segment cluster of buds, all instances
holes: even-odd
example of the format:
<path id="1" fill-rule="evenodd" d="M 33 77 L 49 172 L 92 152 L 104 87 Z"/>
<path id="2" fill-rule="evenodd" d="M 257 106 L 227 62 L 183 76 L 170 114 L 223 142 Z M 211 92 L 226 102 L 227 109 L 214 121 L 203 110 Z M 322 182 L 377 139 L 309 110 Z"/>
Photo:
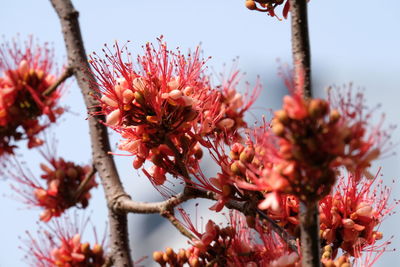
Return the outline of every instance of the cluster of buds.
<path id="1" fill-rule="evenodd" d="M 377 230 L 383 219 L 393 208 L 393 206 L 388 206 L 388 201 L 390 194 L 390 189 L 386 187 L 382 189 L 382 184 L 378 183 L 373 189 L 372 187 L 374 180 L 361 181 L 357 183 L 354 178 L 350 176 L 346 182 L 343 178 L 340 182 L 339 188 L 336 192 L 324 198 L 320 203 L 320 229 L 321 239 L 326 244 L 332 246 L 334 255 L 336 255 L 338 247 L 349 254 L 354 257 L 360 257 L 363 250 L 373 247 L 378 240 L 382 239 L 383 234 Z"/>
<path id="2" fill-rule="evenodd" d="M 322 250 L 322 254 L 321 261 L 323 267 L 350 267 L 353 265 L 350 263 L 350 259 L 349 255 L 343 255 L 335 259 L 333 255 L 333 250 L 331 246 L 330 245 L 326 245 Z"/>
<path id="3" fill-rule="evenodd" d="M 258 225 L 255 230 L 248 227 L 245 218 L 237 213 L 230 213 L 230 225 L 223 228 L 220 227 L 210 220 L 206 225 L 204 233 L 199 233 L 190 222 L 188 229 L 192 231 L 197 238 L 192 240 L 193 245 L 187 249 L 181 249 L 176 254 L 171 248 L 167 248 L 165 252 L 158 251 L 153 253 L 153 259 L 162 266 L 184 266 L 185 263 L 191 266 L 292 266 L 298 266 L 299 257 L 296 252 L 290 252 L 286 245 L 274 234 L 268 228 L 263 228 Z M 255 237 L 255 233 L 259 233 L 259 239 Z M 186 222 L 188 222 L 188 217 L 184 215 Z"/>
<path id="4" fill-rule="evenodd" d="M 23 170 L 21 165 L 17 166 L 19 170 L 17 174 L 13 174 L 13 178 L 22 185 L 25 185 L 25 189 L 17 188 L 13 188 L 20 193 L 27 203 L 31 205 L 43 208 L 44 210 L 40 216 L 40 219 L 45 222 L 49 221 L 53 217 L 58 217 L 67 209 L 74 206 L 82 208 L 87 208 L 91 195 L 89 191 L 93 188 L 97 186 L 91 167 L 87 166 L 80 166 L 72 162 L 66 161 L 61 158 L 56 158 L 46 157 L 50 165 L 42 164 L 40 165 L 44 173 L 41 178 L 46 181 L 46 186 L 43 186 L 41 182 L 36 179 L 29 171 Z"/>
<path id="5" fill-rule="evenodd" d="M 123 62 L 121 53 L 126 52 L 115 45 L 115 53 L 108 53 L 104 50 L 106 60 L 102 60 L 94 54 L 90 61 L 99 82 L 100 94 L 99 99 L 102 109 L 101 113 L 106 115 L 106 124 L 121 134 L 123 139 L 119 145 L 119 149 L 136 156 L 133 163 L 135 169 L 141 168 L 145 160 L 149 160 L 155 165 L 149 170 L 143 170 L 154 185 L 162 185 L 165 181 L 167 172 L 177 176 L 185 176 L 183 171 L 171 158 L 179 159 L 189 168 L 197 169 L 198 161 L 202 155 L 201 146 L 208 146 L 207 137 L 222 136 L 215 133 L 222 133 L 229 135 L 236 134 L 238 128 L 247 126 L 243 120 L 243 114 L 254 101 L 255 96 L 246 102 L 240 94 L 236 92 L 237 75 L 218 88 L 214 88 L 210 85 L 209 78 L 204 72 L 205 61 L 199 59 L 199 48 L 185 57 L 180 52 L 172 53 L 160 37 L 158 50 L 149 43 L 145 46 L 145 54 L 138 57 L 137 69 L 131 61 Z"/>
<path id="6" fill-rule="evenodd" d="M 55 266 L 66 267 L 66 266 L 81 267 L 93 266 L 94 267 L 101 267 L 105 262 L 102 246 L 98 244 L 94 244 L 92 248 L 88 242 L 81 243 L 81 238 L 79 234 L 75 234 L 71 239 L 62 240 L 62 244 L 58 248 L 54 248 L 51 253 L 52 259 Z"/>
<path id="7" fill-rule="evenodd" d="M 283 17 L 286 19 L 290 10 L 290 5 L 289 0 L 246 0 L 245 2 L 245 6 L 250 10 L 254 10 L 262 12 L 267 12 L 270 16 L 274 17 L 276 16 L 275 9 L 277 7 L 284 4 L 283 10 L 282 13 Z"/>
<path id="8" fill-rule="evenodd" d="M 367 117 L 363 117 L 363 102 L 356 100 L 363 95 L 358 93 L 354 103 L 350 97 L 346 102 L 339 103 L 338 109 L 332 108 L 333 104 L 323 99 L 303 99 L 301 95 L 294 93 L 293 95 L 284 97 L 283 109 L 276 111 L 272 123 L 272 131 L 276 136 L 276 154 L 280 158 L 280 162 L 275 162 L 270 175 L 274 177 L 279 177 L 284 180 L 290 185 L 290 191 L 304 201 L 314 201 L 320 199 L 329 193 L 336 179 L 338 167 L 345 167 L 349 171 L 355 173 L 357 179 L 364 175 L 369 178 L 373 178 L 367 169 L 371 164 L 381 153 L 380 140 L 383 134 L 379 129 L 374 129 L 372 134 L 368 135 Z"/>
<path id="9" fill-rule="evenodd" d="M 11 45 L 7 43 L 0 46 L 0 70 L 3 74 L 0 78 L 0 155 L 13 153 L 15 146 L 14 142 L 23 139 L 28 139 L 28 148 L 39 146 L 44 142 L 36 136 L 42 131 L 51 123 L 55 121 L 58 116 L 64 112 L 63 108 L 56 106 L 61 95 L 61 91 L 60 87 L 50 92 L 48 89 L 55 83 L 56 79 L 52 65 L 53 53 L 46 44 L 42 47 L 33 45 L 31 38 L 26 44 L 25 48 L 19 47 L 16 41 Z M 48 122 L 42 122 L 38 119 L 47 114 Z"/>
<path id="10" fill-rule="evenodd" d="M 234 66 L 228 78 L 222 77 L 222 81 L 220 86 L 217 86 L 221 94 L 219 101 L 219 105 L 218 109 L 221 116 L 220 121 L 216 124 L 216 128 L 213 132 L 213 134 L 217 133 L 219 136 L 223 136 L 226 143 L 229 144 L 233 140 L 241 140 L 242 138 L 238 130 L 247 128 L 248 126 L 244 119 L 244 114 L 256 100 L 260 92 L 261 87 L 258 81 L 255 86 L 251 89 L 248 87 L 244 95 L 240 94 L 237 89 L 241 76 L 239 71 Z"/>
<path id="11" fill-rule="evenodd" d="M 48 225 L 49 230 L 42 229 L 38 232 L 39 236 L 35 238 L 28 232 L 29 240 L 24 241 L 28 247 L 26 256 L 30 266 L 51 267 L 102 267 L 106 262 L 106 258 L 103 245 L 97 242 L 91 246 L 90 243 L 81 241 L 81 234 L 88 221 L 82 221 L 82 225 L 80 225 L 76 217 L 72 222 L 68 216 L 64 219 L 55 221 Z"/>

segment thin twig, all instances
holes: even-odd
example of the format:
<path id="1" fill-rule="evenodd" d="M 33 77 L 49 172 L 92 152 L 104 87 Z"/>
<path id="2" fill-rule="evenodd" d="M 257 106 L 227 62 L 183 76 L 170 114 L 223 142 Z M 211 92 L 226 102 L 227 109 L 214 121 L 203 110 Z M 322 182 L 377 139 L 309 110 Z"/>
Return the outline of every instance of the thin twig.
<path id="1" fill-rule="evenodd" d="M 86 176 L 82 182 L 80 184 L 75 193 L 75 195 L 74 199 L 77 200 L 81 197 L 83 193 L 86 189 L 86 187 L 92 179 L 93 179 L 96 172 L 96 170 L 94 166 L 93 166 L 90 171 Z"/>
<path id="2" fill-rule="evenodd" d="M 66 80 L 73 75 L 73 69 L 69 67 L 67 67 L 64 71 L 62 75 L 58 78 L 58 80 L 43 92 L 43 96 L 48 96 L 52 94 L 58 87 L 58 86 Z"/>
<path id="3" fill-rule="evenodd" d="M 287 231 L 281 227 L 272 219 L 259 209 L 256 209 L 257 214 L 263 219 L 265 219 L 270 225 L 273 231 L 277 233 L 288 245 L 290 249 L 297 253 L 298 251 L 297 243 L 296 238 L 292 237 L 294 236 L 289 235 Z"/>
<path id="4" fill-rule="evenodd" d="M 170 222 L 181 234 L 185 236 L 191 240 L 195 239 L 195 236 L 188 231 L 177 218 L 176 218 L 171 210 L 166 210 L 160 214 L 165 218 L 170 221 Z"/>

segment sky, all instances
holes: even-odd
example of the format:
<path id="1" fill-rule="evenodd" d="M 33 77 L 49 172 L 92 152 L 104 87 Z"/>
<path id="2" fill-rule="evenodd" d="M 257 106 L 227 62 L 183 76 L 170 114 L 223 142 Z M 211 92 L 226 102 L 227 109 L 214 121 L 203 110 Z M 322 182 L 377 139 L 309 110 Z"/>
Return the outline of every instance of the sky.
<path id="1" fill-rule="evenodd" d="M 130 39 L 129 47 L 133 55 L 142 52 L 141 46 L 147 42 L 155 42 L 156 38 L 163 34 L 170 48 L 180 47 L 183 52 L 201 43 L 205 57 L 212 57 L 207 63 L 210 69 L 219 73 L 225 64 L 230 65 L 233 59 L 239 57 L 239 68 L 248 74 L 243 79 L 254 84 L 258 75 L 263 85 L 263 91 L 248 119 L 253 120 L 272 109 L 280 108 L 282 96 L 287 93 L 277 73 L 279 65 L 291 62 L 290 39 L 290 20 L 279 21 L 264 14 L 247 10 L 242 0 L 155 0 L 151 1 L 119 0 L 110 1 L 100 0 L 73 1 L 80 14 L 80 23 L 87 53 L 101 50 L 104 43 L 111 44 L 116 40 L 123 43 Z M 386 124 L 400 125 L 399 107 L 400 91 L 400 33 L 399 0 L 374 1 L 370 0 L 337 0 L 333 1 L 311 0 L 309 4 L 309 16 L 314 95 L 324 97 L 327 86 L 353 83 L 355 87 L 363 89 L 370 105 L 382 105 L 375 115 L 386 114 Z M 0 34 L 8 41 L 18 33 L 24 38 L 31 34 L 42 42 L 50 42 L 54 46 L 59 67 L 65 63 L 66 53 L 58 19 L 49 2 L 42 0 L 0 0 L 2 12 L 0 19 Z M 0 222 L 0 267 L 29 266 L 22 260 L 24 252 L 17 248 L 22 245 L 19 237 L 24 238 L 24 231 L 30 229 L 33 233 L 40 210 L 27 208 L 15 199 L 15 194 L 9 189 L 10 180 L 4 179 L 0 181 L 0 209 L 4 217 Z M 68 106 L 70 110 L 52 131 L 59 141 L 57 155 L 83 163 L 90 163 L 90 147 L 83 101 L 75 81 L 68 81 L 69 91 L 62 100 L 63 105 Z M 130 235 L 134 258 L 138 259 L 154 250 L 163 249 L 167 246 L 185 246 L 185 241 L 175 239 L 174 229 L 154 215 L 129 215 Z M 116 157 L 118 167 L 126 189 L 135 200 L 146 201 L 161 200 L 145 177 L 131 168 L 132 157 Z M 98 188 L 94 194 L 87 214 L 101 235 L 105 230 L 106 212 L 102 189 Z M 400 179 L 398 145 L 393 145 L 391 152 L 398 153 L 380 160 L 373 168 L 381 167 L 386 182 Z M 400 238 L 396 232 L 400 219 L 396 214 L 384 221 L 382 228 L 386 237 L 394 236 L 392 248 L 400 247 Z M 34 172 L 38 172 L 37 164 L 40 160 L 35 152 L 21 149 L 24 159 Z M 399 258 L 399 252 L 390 252 L 383 255 L 375 266 L 393 266 Z M 399 181 L 392 186 L 394 198 L 399 194 Z M 395 131 L 392 138 L 393 142 L 398 144 L 400 139 L 399 131 Z M 205 213 L 210 204 L 206 202 L 198 212 Z M 112 137 L 113 145 L 119 140 L 115 133 Z M 190 202 L 187 208 L 192 210 L 195 202 Z M 93 238 L 88 230 L 88 239 Z"/>

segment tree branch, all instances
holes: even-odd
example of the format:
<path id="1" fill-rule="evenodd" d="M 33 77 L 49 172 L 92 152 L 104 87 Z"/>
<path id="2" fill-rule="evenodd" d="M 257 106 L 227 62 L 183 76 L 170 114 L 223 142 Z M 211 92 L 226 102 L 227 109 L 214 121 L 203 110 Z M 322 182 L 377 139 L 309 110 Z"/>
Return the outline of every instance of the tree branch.
<path id="1" fill-rule="evenodd" d="M 162 216 L 171 222 L 171 223 L 181 234 L 185 236 L 189 239 L 192 240 L 197 238 L 187 230 L 179 221 L 174 215 L 173 212 L 173 210 L 164 210 L 166 211 L 162 212 Z"/>
<path id="2" fill-rule="evenodd" d="M 53 84 L 43 92 L 43 96 L 48 96 L 52 94 L 58 87 L 58 86 L 66 80 L 73 75 L 73 69 L 69 67 L 67 67 L 62 74 L 54 84 Z"/>
<path id="3" fill-rule="evenodd" d="M 127 222 L 127 214 L 117 212 L 114 208 L 114 201 L 117 196 L 126 194 L 122 186 L 112 155 L 107 152 L 111 151 L 106 127 L 100 121 L 104 121 L 104 116 L 98 115 L 96 116 L 89 116 L 88 121 L 92 147 L 93 161 L 101 179 L 108 205 L 110 225 L 110 246 L 114 264 L 117 266 L 124 266 L 128 267 L 133 266 L 129 248 Z M 96 99 L 91 96 L 92 89 L 90 82 L 95 81 L 95 77 L 90 71 L 84 47 L 78 20 L 78 13 L 73 6 L 70 0 L 50 0 L 60 20 L 61 25 L 68 56 L 68 65 L 72 69 L 77 81 L 83 95 L 86 106 L 89 112 L 98 111 L 99 104 Z"/>
<path id="4" fill-rule="evenodd" d="M 312 94 L 311 81 L 311 62 L 308 27 L 307 8 L 307 0 L 289 0 L 290 2 L 291 25 L 292 41 L 292 54 L 295 72 L 295 85 L 304 87 L 302 89 L 305 97 L 309 98 Z"/>
<path id="5" fill-rule="evenodd" d="M 305 98 L 309 98 L 312 97 L 311 77 L 311 62 L 308 27 L 307 8 L 307 0 L 290 0 L 291 25 L 292 35 L 292 50 L 295 72 L 295 83 L 297 86 L 303 93 Z M 314 202 L 301 202 L 299 218 L 300 222 L 302 258 L 302 266 L 306 267 L 310 266 L 317 267 L 321 266 L 320 256 L 319 223 L 319 218 L 318 201 Z"/>
<path id="6" fill-rule="evenodd" d="M 262 218 L 266 220 L 270 225 L 273 231 L 277 233 L 288 245 L 290 249 L 297 253 L 298 251 L 297 243 L 296 238 L 288 234 L 288 232 L 281 227 L 272 219 L 259 209 L 256 209 L 257 214 Z"/>

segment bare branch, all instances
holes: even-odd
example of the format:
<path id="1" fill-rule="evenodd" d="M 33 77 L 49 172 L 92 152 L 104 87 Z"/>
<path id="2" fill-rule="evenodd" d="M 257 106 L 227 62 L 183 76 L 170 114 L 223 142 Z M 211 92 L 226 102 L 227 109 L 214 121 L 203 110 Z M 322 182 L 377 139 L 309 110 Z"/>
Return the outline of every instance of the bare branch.
<path id="1" fill-rule="evenodd" d="M 301 90 L 302 90 L 306 99 L 312 97 L 311 78 L 311 60 L 308 29 L 307 6 L 307 0 L 290 0 L 291 25 L 292 33 L 292 50 L 295 72 L 295 82 L 297 86 L 302 86 Z M 301 235 L 302 266 L 306 267 L 310 266 L 317 267 L 321 266 L 320 255 L 319 224 L 319 219 L 318 202 L 300 202 L 300 215 L 299 215 Z"/>
<path id="2" fill-rule="evenodd" d="M 86 175 L 85 179 L 81 182 L 78 188 L 75 193 L 75 200 L 77 200 L 81 197 L 83 193 L 86 188 L 86 187 L 92 179 L 93 179 L 96 172 L 96 170 L 94 166 L 93 166 L 90 172 Z"/>
<path id="3" fill-rule="evenodd" d="M 163 212 L 162 211 L 162 216 L 171 222 L 171 223 L 181 234 L 185 236 L 191 240 L 195 239 L 195 236 L 188 231 L 179 221 L 175 216 L 174 217 L 173 211 L 167 210 Z"/>
<path id="4" fill-rule="evenodd" d="M 119 213 L 114 210 L 113 202 L 117 196 L 125 194 L 114 162 L 112 156 L 107 152 L 111 151 L 106 127 L 100 121 L 104 121 L 104 116 L 99 115 L 95 116 L 89 116 L 88 120 L 92 147 L 93 161 L 101 179 L 109 209 L 110 231 L 110 246 L 112 253 L 115 266 L 124 266 L 129 267 L 133 265 L 131 259 L 128 239 L 127 218 L 127 213 Z M 68 56 L 68 65 L 72 69 L 78 84 L 81 89 L 88 111 L 98 111 L 99 104 L 96 99 L 91 96 L 92 89 L 89 81 L 95 81 L 95 78 L 91 72 L 87 60 L 80 29 L 78 18 L 79 13 L 75 9 L 70 0 L 50 0 L 60 20 L 61 25 Z"/>
<path id="5" fill-rule="evenodd" d="M 291 27 L 292 37 L 292 52 L 293 60 L 295 71 L 295 81 L 296 85 L 303 85 L 303 91 L 305 97 L 311 97 L 312 93 L 311 82 L 311 61 L 309 39 L 308 27 L 307 8 L 307 0 L 290 0 Z"/>
<path id="6" fill-rule="evenodd" d="M 297 253 L 298 251 L 297 243 L 296 238 L 288 234 L 288 232 L 281 227 L 272 219 L 259 209 L 256 209 L 257 214 L 262 218 L 266 220 L 270 225 L 273 231 L 277 233 L 288 245 L 290 249 Z"/>
<path id="7" fill-rule="evenodd" d="M 58 87 L 62 83 L 66 80 L 73 75 L 73 69 L 69 67 L 65 69 L 63 73 L 54 84 L 53 84 L 43 92 L 43 96 L 48 96 L 52 94 Z"/>

